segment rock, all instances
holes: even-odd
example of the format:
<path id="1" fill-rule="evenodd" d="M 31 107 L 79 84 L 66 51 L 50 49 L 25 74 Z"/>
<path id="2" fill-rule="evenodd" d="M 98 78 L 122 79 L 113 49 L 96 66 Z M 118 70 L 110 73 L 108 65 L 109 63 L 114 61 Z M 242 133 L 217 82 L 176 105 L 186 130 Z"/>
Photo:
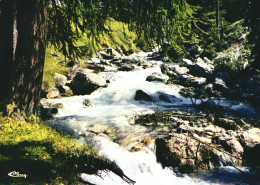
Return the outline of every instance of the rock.
<path id="1" fill-rule="evenodd" d="M 195 77 L 191 75 L 187 74 L 188 75 L 182 75 L 175 79 L 174 82 L 178 84 L 185 85 L 183 86 L 196 87 L 201 87 L 206 83 L 207 79 L 202 77 Z"/>
<path id="2" fill-rule="evenodd" d="M 146 78 L 146 81 L 152 82 L 153 81 L 168 82 L 166 81 L 170 78 L 169 77 L 165 75 L 160 73 L 155 72 L 153 73 Z"/>
<path id="3" fill-rule="evenodd" d="M 255 146 L 260 144 L 260 129 L 258 128 L 253 128 L 249 130 L 244 132 L 243 133 L 242 135 L 243 139 L 242 139 L 244 144 L 245 144 L 246 147 L 251 148 L 255 147 Z"/>
<path id="4" fill-rule="evenodd" d="M 108 54 L 115 57 L 121 57 L 121 54 L 114 49 L 112 48 L 108 48 L 107 51 Z"/>
<path id="5" fill-rule="evenodd" d="M 252 93 L 256 96 L 260 96 L 260 86 L 255 87 L 252 91 Z"/>
<path id="6" fill-rule="evenodd" d="M 178 65 L 172 65 L 174 66 L 170 66 L 170 69 L 174 72 L 179 75 L 183 75 L 188 73 L 189 71 L 189 69 L 185 67 L 181 67 Z"/>
<path id="7" fill-rule="evenodd" d="M 244 147 L 244 153 L 243 157 L 250 166 L 254 166 L 259 167 L 260 163 L 260 157 L 259 159 L 260 153 L 260 129 L 258 128 L 253 128 L 247 131 L 243 132 L 241 142 L 242 140 L 242 144 L 246 147 Z"/>
<path id="8" fill-rule="evenodd" d="M 206 77 L 212 73 L 214 69 L 214 66 L 210 64 L 205 62 L 200 58 L 199 57 L 196 61 L 196 63 L 192 65 L 187 66 L 189 70 L 189 73 L 194 76 L 202 77 Z"/>
<path id="9" fill-rule="evenodd" d="M 228 89 L 226 82 L 224 78 L 216 77 L 214 83 L 214 87 L 215 89 L 220 91 L 224 93 L 225 93 L 229 90 Z"/>
<path id="10" fill-rule="evenodd" d="M 49 90 L 48 91 L 46 97 L 49 99 L 58 98 L 60 95 L 60 93 L 58 89 L 57 88 L 53 88 Z"/>
<path id="11" fill-rule="evenodd" d="M 151 102 L 152 100 L 153 99 L 149 96 L 151 95 L 149 95 L 143 91 L 141 90 L 137 90 L 135 95 L 134 100 L 139 101 L 147 101 Z"/>
<path id="12" fill-rule="evenodd" d="M 72 67 L 76 65 L 79 65 L 80 63 L 80 61 L 78 60 L 73 60 L 69 61 L 67 64 L 66 63 L 67 67 Z"/>
<path id="13" fill-rule="evenodd" d="M 205 63 L 210 64 L 213 62 L 206 57 L 203 58 L 203 59 Z"/>
<path id="14" fill-rule="evenodd" d="M 130 65 L 125 65 L 123 66 L 119 68 L 118 67 L 118 71 L 132 71 L 134 68 L 134 66 Z"/>
<path id="15" fill-rule="evenodd" d="M 92 106 L 92 101 L 88 99 L 86 99 L 83 101 L 83 105 L 87 107 L 88 107 Z"/>
<path id="16" fill-rule="evenodd" d="M 169 71 L 169 69 L 167 65 L 165 64 L 161 64 L 160 67 L 162 73 L 165 74 Z"/>
<path id="17" fill-rule="evenodd" d="M 77 73 L 70 84 L 70 86 L 72 90 L 74 95 L 83 95 L 90 94 L 94 91 L 101 87 L 106 87 L 107 85 L 106 80 L 98 75 L 94 73 L 79 73 L 81 72 Z"/>
<path id="18" fill-rule="evenodd" d="M 216 119 L 214 124 L 219 126 L 227 130 L 233 130 L 240 129 L 240 127 L 235 123 L 236 122 L 232 120 L 227 118 L 218 118 Z"/>
<path id="19" fill-rule="evenodd" d="M 172 78 L 177 78 L 178 76 L 175 72 L 171 71 L 167 71 L 166 75 Z"/>
<path id="20" fill-rule="evenodd" d="M 67 74 L 68 80 L 72 80 L 76 75 L 78 73 L 89 73 L 94 71 L 92 70 L 83 68 L 77 65 L 76 65 L 71 68 L 70 69 L 69 73 Z"/>
<path id="21" fill-rule="evenodd" d="M 65 86 L 67 82 L 67 77 L 66 76 L 61 74 L 55 73 L 54 75 L 55 85 L 58 86 Z"/>
<path id="22" fill-rule="evenodd" d="M 97 64 L 86 64 L 86 67 L 90 69 L 92 69 L 96 71 L 100 72 L 105 70 L 105 67 L 101 65 Z"/>
<path id="23" fill-rule="evenodd" d="M 60 93 L 70 93 L 71 90 L 70 87 L 63 85 L 65 86 L 59 85 L 58 84 L 57 89 L 58 89 Z"/>
<path id="24" fill-rule="evenodd" d="M 114 56 L 112 55 L 110 55 L 102 51 L 100 51 L 99 54 L 103 59 L 109 60 L 114 58 Z"/>
<path id="25" fill-rule="evenodd" d="M 180 172 L 185 173 L 191 172 L 195 170 L 209 169 L 210 167 L 209 165 L 209 160 L 212 156 L 212 152 L 205 146 L 207 145 L 200 145 L 199 149 L 198 146 L 199 142 L 196 140 L 190 138 L 181 134 L 172 133 L 170 137 L 166 138 L 160 138 L 156 139 L 155 143 L 156 145 L 156 154 L 157 160 L 161 163 L 163 167 L 170 167 L 174 168 L 176 167 L 178 168 Z M 214 161 L 210 161 L 211 162 L 216 162 Z"/>
<path id="26" fill-rule="evenodd" d="M 190 58 L 197 58 L 202 52 L 202 48 L 201 50 L 200 46 L 196 45 L 191 46 L 193 47 L 187 49 L 187 51 L 188 51 L 190 56 L 192 57 Z"/>
<path id="27" fill-rule="evenodd" d="M 190 79 L 190 86 L 196 87 L 200 87 L 206 83 L 207 79 L 202 77 L 194 77 Z"/>
<path id="28" fill-rule="evenodd" d="M 194 64 L 193 63 L 191 60 L 183 58 L 184 59 L 181 59 L 179 63 L 180 63 L 180 66 L 182 66 L 186 67 Z"/>
<path id="29" fill-rule="evenodd" d="M 162 101 L 170 103 L 179 102 L 182 100 L 179 100 L 176 96 L 167 94 L 162 92 L 158 92 L 159 96 L 159 100 Z"/>

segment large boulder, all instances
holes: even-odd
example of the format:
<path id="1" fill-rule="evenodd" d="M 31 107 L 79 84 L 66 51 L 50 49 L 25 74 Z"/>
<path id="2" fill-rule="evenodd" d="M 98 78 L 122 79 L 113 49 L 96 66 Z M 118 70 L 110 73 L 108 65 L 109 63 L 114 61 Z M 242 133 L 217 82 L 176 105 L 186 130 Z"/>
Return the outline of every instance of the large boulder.
<path id="1" fill-rule="evenodd" d="M 77 73 L 70 84 L 70 86 L 72 90 L 74 95 L 83 95 L 90 94 L 94 91 L 101 87 L 106 87 L 107 85 L 106 80 L 98 75 L 94 73 L 79 73 L 81 72 Z"/>
<path id="2" fill-rule="evenodd" d="M 141 90 L 137 90 L 135 95 L 134 100 L 139 101 L 147 101 L 151 102 L 152 100 L 153 99 L 149 96 L 151 95 L 149 95 L 143 91 Z"/>
<path id="3" fill-rule="evenodd" d="M 171 133 L 171 136 L 164 138 L 159 138 L 155 140 L 156 148 L 156 154 L 157 160 L 161 163 L 163 167 L 167 167 L 178 168 L 180 172 L 185 172 L 183 173 L 191 172 L 195 170 L 204 170 L 222 165 L 219 163 L 226 160 L 220 159 L 224 154 L 218 151 L 213 148 L 211 148 L 204 144 L 210 142 L 209 139 L 197 136 L 197 139 L 193 139 L 183 134 Z M 201 140 L 204 143 L 200 143 Z"/>
<path id="4" fill-rule="evenodd" d="M 260 153 L 260 129 L 258 128 L 253 128 L 251 129 L 243 132 L 241 138 L 242 145 L 244 146 L 244 153 L 243 158 L 247 161 L 249 165 L 258 166 L 259 168 L 260 164 L 260 157 L 259 159 Z"/>
<path id="5" fill-rule="evenodd" d="M 155 72 L 153 73 L 146 78 L 146 81 L 152 82 L 153 81 L 168 82 L 166 81 L 170 78 L 168 76 L 160 73 Z"/>
<path id="6" fill-rule="evenodd" d="M 67 77 L 66 76 L 61 74 L 55 73 L 54 75 L 55 85 L 58 86 L 65 86 L 67 82 Z"/>

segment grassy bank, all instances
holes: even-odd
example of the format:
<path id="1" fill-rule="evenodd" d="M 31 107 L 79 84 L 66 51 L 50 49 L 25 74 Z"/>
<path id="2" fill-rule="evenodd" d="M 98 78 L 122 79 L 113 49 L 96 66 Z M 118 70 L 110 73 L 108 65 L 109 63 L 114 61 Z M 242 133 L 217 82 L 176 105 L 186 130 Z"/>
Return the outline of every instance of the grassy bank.
<path id="1" fill-rule="evenodd" d="M 18 122 L 6 117 L 0 117 L 0 184 L 75 184 L 79 179 L 78 175 L 80 171 L 77 160 L 82 156 L 97 156 L 95 151 L 90 146 L 79 144 L 76 140 L 58 132 L 54 129 L 42 122 L 33 120 L 27 122 L 23 121 Z M 26 174 L 28 178 L 16 178 L 8 176 L 8 172 L 16 171 L 22 174 Z"/>

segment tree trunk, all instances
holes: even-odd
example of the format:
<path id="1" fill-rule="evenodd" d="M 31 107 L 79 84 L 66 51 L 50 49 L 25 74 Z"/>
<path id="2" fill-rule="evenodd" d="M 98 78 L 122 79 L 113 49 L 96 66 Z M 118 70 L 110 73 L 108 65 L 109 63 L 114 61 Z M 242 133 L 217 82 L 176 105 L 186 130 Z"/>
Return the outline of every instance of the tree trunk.
<path id="1" fill-rule="evenodd" d="M 14 41 L 13 34 L 15 14 L 16 13 L 14 0 L 2 0 L 1 5 L 2 5 L 0 17 L 0 70 L 0 101 L 4 101 L 5 102 L 10 99 L 12 86 L 13 76 L 10 74 L 13 74 L 12 69 L 13 71 L 13 60 L 14 56 L 13 53 L 14 49 L 13 42 Z"/>
<path id="2" fill-rule="evenodd" d="M 219 20 L 219 0 L 215 0 L 216 15 L 216 22 L 217 34 L 219 41 L 220 39 L 220 35 Z"/>
<path id="3" fill-rule="evenodd" d="M 41 87 L 43 74 L 43 69 L 45 57 L 47 29 L 48 15 L 48 1 L 44 0 L 2 0 L 2 6 L 0 18 L 1 19 L 0 48 L 0 84 L 1 90 L 0 97 L 0 101 L 6 99 L 8 103 L 13 102 L 21 112 L 27 115 L 33 114 L 37 114 L 40 100 Z"/>
<path id="4" fill-rule="evenodd" d="M 41 86 L 42 82 L 44 62 L 45 58 L 47 29 L 48 15 L 47 11 L 48 9 L 48 1 L 44 0 L 17 0 L 17 29 L 18 33 L 17 46 L 15 56 L 15 62 L 14 95 L 14 99 L 17 106 L 22 111 L 27 115 L 33 114 L 37 114 L 38 109 L 40 100 Z"/>

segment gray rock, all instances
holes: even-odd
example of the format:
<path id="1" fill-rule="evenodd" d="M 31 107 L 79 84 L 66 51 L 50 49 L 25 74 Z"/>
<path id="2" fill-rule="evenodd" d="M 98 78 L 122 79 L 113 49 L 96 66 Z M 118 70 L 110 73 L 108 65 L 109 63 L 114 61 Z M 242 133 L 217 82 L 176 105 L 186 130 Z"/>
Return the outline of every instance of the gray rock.
<path id="1" fill-rule="evenodd" d="M 149 96 L 151 95 L 149 95 L 143 91 L 141 90 L 137 90 L 135 95 L 134 100 L 139 101 L 147 101 L 151 102 L 152 100 L 153 99 Z"/>
<path id="2" fill-rule="evenodd" d="M 222 91 L 227 91 L 228 89 L 227 84 L 226 86 L 226 82 L 224 78 L 216 77 L 214 83 L 214 88 L 218 90 L 224 92 Z"/>
<path id="3" fill-rule="evenodd" d="M 179 62 L 181 66 L 185 66 L 186 67 L 190 65 L 193 65 L 193 62 L 191 60 L 183 58 L 184 59 L 179 60 L 181 61 Z"/>
<path id="4" fill-rule="evenodd" d="M 80 73 L 79 71 L 73 79 L 70 85 L 74 95 L 83 95 L 90 94 L 94 91 L 101 87 L 106 87 L 107 85 L 106 80 L 98 75 L 94 73 Z"/>
<path id="5" fill-rule="evenodd" d="M 152 82 L 153 81 L 168 82 L 166 81 L 170 78 L 169 77 L 165 75 L 160 73 L 155 72 L 153 73 L 146 78 L 146 81 Z"/>
<path id="6" fill-rule="evenodd" d="M 187 66 L 190 71 L 189 73 L 195 76 L 204 77 L 206 77 L 212 73 L 214 69 L 213 65 L 209 64 L 205 62 L 200 58 L 199 57 L 196 61 L 196 63 L 192 65 Z"/>
<path id="7" fill-rule="evenodd" d="M 48 99 L 58 98 L 60 95 L 60 93 L 58 89 L 56 88 L 51 88 L 53 89 L 49 89 L 46 96 L 47 96 Z"/>
<path id="8" fill-rule="evenodd" d="M 134 66 L 130 65 L 125 65 L 120 67 L 119 66 L 118 71 L 132 71 L 134 68 Z"/>
<path id="9" fill-rule="evenodd" d="M 182 100 L 179 100 L 176 96 L 167 94 L 162 92 L 158 92 L 159 96 L 159 100 L 162 101 L 170 103 L 179 102 Z"/>
<path id="10" fill-rule="evenodd" d="M 66 76 L 61 74 L 55 73 L 54 75 L 55 85 L 58 86 L 65 86 L 67 82 L 67 77 Z"/>
<path id="11" fill-rule="evenodd" d="M 105 67 L 101 65 L 97 64 L 86 64 L 86 67 L 90 69 L 92 69 L 96 71 L 104 71 L 105 69 Z"/>
<path id="12" fill-rule="evenodd" d="M 190 86 L 196 87 L 200 87 L 206 83 L 207 79 L 202 77 L 192 77 L 190 80 Z"/>
<path id="13" fill-rule="evenodd" d="M 181 67 L 178 65 L 172 65 L 174 66 L 170 66 L 170 70 L 174 72 L 179 75 L 183 75 L 188 73 L 189 71 L 189 69 L 185 67 Z"/>

